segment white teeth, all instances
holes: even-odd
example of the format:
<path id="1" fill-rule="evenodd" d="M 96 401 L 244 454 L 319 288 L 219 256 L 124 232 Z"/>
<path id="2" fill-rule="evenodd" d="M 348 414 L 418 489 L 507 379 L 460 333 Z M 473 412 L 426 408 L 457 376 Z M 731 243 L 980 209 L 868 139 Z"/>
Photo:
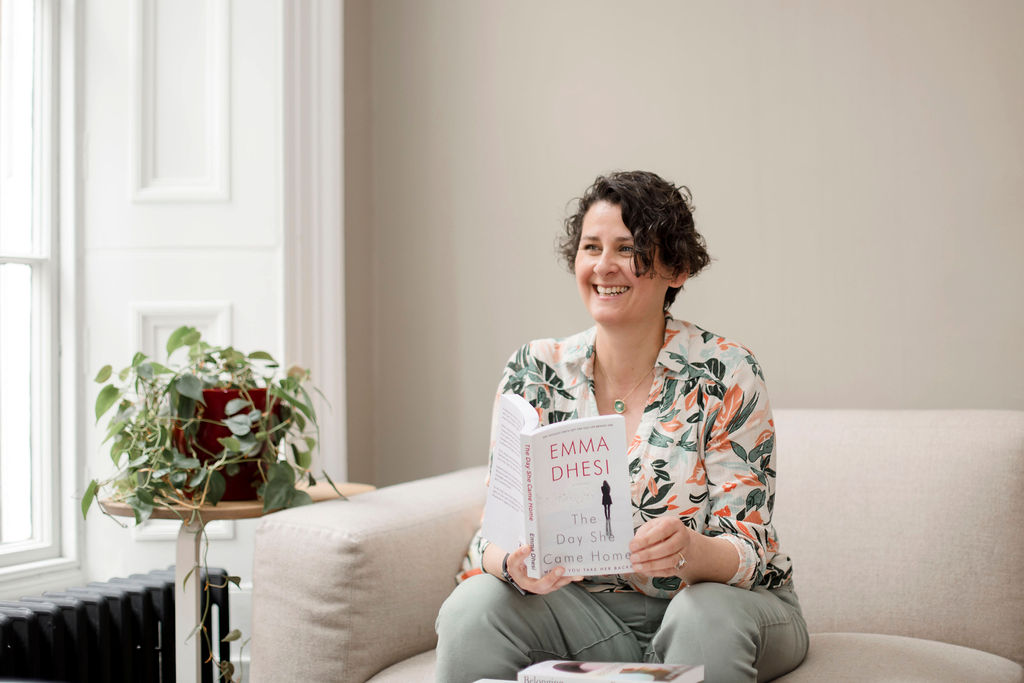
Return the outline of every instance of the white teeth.
<path id="1" fill-rule="evenodd" d="M 627 291 L 630 288 L 625 286 L 611 287 L 607 287 L 596 285 L 596 289 L 599 295 L 616 295 L 621 294 Z"/>

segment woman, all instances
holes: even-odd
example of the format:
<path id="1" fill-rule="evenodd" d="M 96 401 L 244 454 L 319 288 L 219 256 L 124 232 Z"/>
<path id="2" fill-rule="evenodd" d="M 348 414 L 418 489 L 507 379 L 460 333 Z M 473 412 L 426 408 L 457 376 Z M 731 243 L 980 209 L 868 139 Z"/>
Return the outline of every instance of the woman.
<path id="1" fill-rule="evenodd" d="M 567 576 L 559 566 L 537 580 L 527 577 L 524 562 L 530 548 L 501 548 L 477 537 L 461 581 L 438 615 L 438 681 L 450 683 L 488 677 L 514 679 L 517 671 L 537 661 L 556 659 L 704 664 L 707 682 L 768 680 L 794 669 L 806 654 L 808 636 L 793 585 L 790 559 L 780 550 L 771 516 L 774 503 L 775 437 L 763 372 L 747 348 L 669 315 L 667 311 L 688 278 L 697 274 L 710 260 L 692 218 L 689 191 L 648 172 L 619 172 L 598 178 L 579 200 L 577 212 L 567 219 L 561 248 L 595 327 L 569 338 L 534 340 L 512 355 L 497 392 L 518 392 L 538 408 L 543 422 L 617 412 L 625 416 L 635 531 L 630 547 L 633 574 L 593 577 Z"/>

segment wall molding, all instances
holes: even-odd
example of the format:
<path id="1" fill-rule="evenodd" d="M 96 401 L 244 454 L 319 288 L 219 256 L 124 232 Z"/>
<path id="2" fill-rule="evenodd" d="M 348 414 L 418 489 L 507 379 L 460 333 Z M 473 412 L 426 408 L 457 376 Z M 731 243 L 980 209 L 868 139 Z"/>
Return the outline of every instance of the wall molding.
<path id="1" fill-rule="evenodd" d="M 230 301 L 222 300 L 209 300 L 207 301 L 178 301 L 134 302 L 131 306 L 134 323 L 135 347 L 152 358 L 164 360 L 166 352 L 164 344 L 159 343 L 161 330 L 174 329 L 182 325 L 191 325 L 197 328 L 210 343 L 221 345 L 228 345 L 232 343 L 232 305 Z"/>
<path id="2" fill-rule="evenodd" d="M 330 405 L 320 402 L 317 408 L 320 419 L 320 465 L 334 478 L 347 478 L 346 424 L 345 319 L 343 212 L 344 207 L 342 77 L 343 4 L 332 0 L 296 0 L 283 4 L 283 64 L 284 254 L 284 345 L 286 361 L 311 368 L 314 381 Z"/>
<path id="3" fill-rule="evenodd" d="M 202 20 L 206 28 L 204 50 L 206 62 L 200 76 L 205 79 L 205 107 L 202 113 L 206 134 L 205 155 L 202 164 L 192 175 L 184 177 L 160 177 L 156 169 L 156 144 L 162 128 L 173 128 L 173 122 L 166 122 L 165 126 L 158 126 L 156 67 L 158 41 L 156 15 L 157 0 L 136 0 L 132 3 L 133 131 L 131 138 L 131 199 L 136 202 L 188 202 L 227 201 L 230 197 L 230 94 L 231 90 L 230 63 L 231 42 L 230 37 L 231 3 L 227 0 L 205 0 Z M 193 135 L 196 131 L 182 130 L 183 135 Z"/>

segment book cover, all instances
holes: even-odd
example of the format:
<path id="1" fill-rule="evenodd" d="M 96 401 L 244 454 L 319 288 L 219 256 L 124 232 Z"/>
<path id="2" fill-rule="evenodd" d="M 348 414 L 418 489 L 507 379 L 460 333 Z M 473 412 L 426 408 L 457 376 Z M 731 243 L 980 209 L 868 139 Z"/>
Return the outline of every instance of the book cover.
<path id="1" fill-rule="evenodd" d="M 519 672 L 516 680 L 520 683 L 571 683 L 577 681 L 671 681 L 675 683 L 701 683 L 704 679 L 704 666 L 662 664 L 658 663 L 586 662 L 555 660 L 550 660 L 535 664 Z"/>
<path id="2" fill-rule="evenodd" d="M 594 575 L 631 572 L 628 547 L 633 531 L 624 419 L 620 414 L 572 419 L 540 427 L 536 410 L 522 397 L 508 393 L 500 398 L 498 431 L 494 448 L 482 535 L 506 550 L 529 544 L 533 550 L 527 561 L 528 575 L 536 579 L 557 566 L 563 566 L 570 575 Z"/>

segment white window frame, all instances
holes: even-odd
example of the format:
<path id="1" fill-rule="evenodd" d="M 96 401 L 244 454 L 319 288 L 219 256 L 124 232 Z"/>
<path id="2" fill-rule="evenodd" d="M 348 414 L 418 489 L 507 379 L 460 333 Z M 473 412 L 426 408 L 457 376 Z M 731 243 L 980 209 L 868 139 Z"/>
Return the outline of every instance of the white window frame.
<path id="1" fill-rule="evenodd" d="M 0 549 L 0 598 L 11 598 L 82 581 L 79 557 L 83 528 L 78 504 L 81 463 L 77 455 L 84 443 L 82 425 L 81 350 L 78 343 L 80 324 L 80 259 L 76 228 L 80 213 L 77 132 L 80 128 L 77 112 L 80 20 L 77 0 L 35 0 L 39 17 L 36 30 L 36 126 L 34 184 L 40 191 L 34 207 L 41 236 L 32 253 L 2 260 L 33 264 L 33 291 L 39 293 L 33 304 L 35 344 L 32 361 L 39 370 L 33 377 L 36 401 L 32 408 L 41 418 L 34 427 L 33 442 L 37 445 L 39 477 L 33 479 L 34 492 L 40 502 L 33 528 L 38 530 L 33 540 Z"/>

